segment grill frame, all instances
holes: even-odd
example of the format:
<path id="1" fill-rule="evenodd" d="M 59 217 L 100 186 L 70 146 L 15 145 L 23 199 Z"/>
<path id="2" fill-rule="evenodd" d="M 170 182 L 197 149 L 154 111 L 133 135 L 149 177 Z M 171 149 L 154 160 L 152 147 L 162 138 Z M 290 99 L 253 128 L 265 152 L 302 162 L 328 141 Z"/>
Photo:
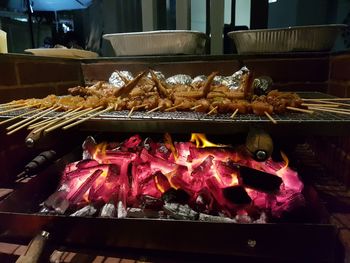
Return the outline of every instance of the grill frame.
<path id="1" fill-rule="evenodd" d="M 157 251 L 164 253 L 193 253 L 201 255 L 215 255 L 246 258 L 257 260 L 268 260 L 304 262 L 333 262 L 335 257 L 336 231 L 335 227 L 325 222 L 327 215 L 323 214 L 322 207 L 313 207 L 320 205 L 318 199 L 314 199 L 314 191 L 310 188 L 309 201 L 312 205 L 313 212 L 320 213 L 319 223 L 312 223 L 313 219 L 307 223 L 296 222 L 292 223 L 246 224 L 216 223 L 192 221 L 151 219 L 75 217 L 56 215 L 39 215 L 33 211 L 38 211 L 39 203 L 55 190 L 60 178 L 58 174 L 66 163 L 73 161 L 77 158 L 77 152 L 72 152 L 61 159 L 38 175 L 0 203 L 0 239 L 5 241 L 28 242 L 39 232 L 43 230 L 49 231 L 52 238 L 52 245 L 56 247 L 64 246 L 72 250 L 83 248 L 106 251 L 112 251 L 116 249 L 143 251 L 150 253 Z M 249 245 L 253 241 L 257 242 L 255 246 Z"/>

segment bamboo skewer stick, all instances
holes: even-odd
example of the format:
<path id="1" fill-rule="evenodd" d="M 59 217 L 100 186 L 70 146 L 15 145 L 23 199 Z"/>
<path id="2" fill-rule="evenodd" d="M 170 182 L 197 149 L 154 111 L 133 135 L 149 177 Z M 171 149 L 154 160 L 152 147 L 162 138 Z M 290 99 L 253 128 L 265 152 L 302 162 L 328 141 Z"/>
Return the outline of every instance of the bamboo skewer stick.
<path id="1" fill-rule="evenodd" d="M 47 115 L 56 110 L 61 108 L 61 106 L 57 106 L 59 107 L 54 107 L 50 110 L 43 114 L 39 116 L 34 119 L 30 120 L 29 122 L 25 123 L 18 127 L 8 132 L 7 131 L 7 135 L 10 135 L 19 130 L 25 127 L 41 118 Z"/>
<path id="2" fill-rule="evenodd" d="M 77 125 L 81 123 L 86 121 L 87 120 L 92 118 L 105 112 L 109 111 L 113 109 L 113 107 L 109 107 L 105 109 L 95 113 L 83 118 L 83 119 L 80 120 L 63 127 L 62 129 L 65 130 Z"/>
<path id="3" fill-rule="evenodd" d="M 182 103 L 179 104 L 174 106 L 173 106 L 164 110 L 164 111 L 168 112 L 166 111 L 170 111 L 176 109 L 184 104 Z"/>
<path id="4" fill-rule="evenodd" d="M 272 123 L 277 124 L 277 122 L 269 113 L 265 111 L 264 113 Z"/>
<path id="5" fill-rule="evenodd" d="M 0 122 L 0 126 L 2 124 L 8 123 L 6 122 L 10 122 L 21 117 L 31 114 L 40 110 L 43 110 L 39 108 L 38 108 L 36 109 L 35 109 L 31 111 L 26 112 L 22 114 L 16 116 L 5 120 Z"/>
<path id="6" fill-rule="evenodd" d="M 146 114 L 148 114 L 156 111 L 162 108 L 164 106 L 159 106 L 157 107 L 152 109 L 146 112 Z"/>
<path id="7" fill-rule="evenodd" d="M 350 109 L 336 108 L 332 108 L 331 110 L 343 112 L 350 112 Z M 331 109 L 330 108 L 324 107 L 310 107 L 313 108 L 327 109 Z"/>
<path id="8" fill-rule="evenodd" d="M 51 110 L 54 109 L 54 105 L 53 107 L 47 108 L 46 108 L 42 111 L 33 115 L 33 116 L 28 117 L 28 118 L 14 124 L 6 128 L 8 130 L 10 130 L 18 126 L 20 126 L 20 125 L 29 121 L 32 120 L 32 119 L 42 115 Z"/>
<path id="9" fill-rule="evenodd" d="M 135 108 L 136 107 L 132 107 L 127 117 L 130 118 Z"/>
<path id="10" fill-rule="evenodd" d="M 350 112 L 349 111 L 339 110 L 326 108 L 314 107 L 310 107 L 310 109 L 317 111 L 322 111 L 334 113 L 344 114 L 346 115 L 350 115 Z"/>
<path id="11" fill-rule="evenodd" d="M 1 110 L 5 109 L 18 107 L 28 105 L 25 103 L 20 103 L 18 104 L 14 104 L 8 105 L 0 106 Z"/>
<path id="12" fill-rule="evenodd" d="M 85 109 L 85 110 L 77 112 L 73 110 L 73 111 L 68 114 L 64 114 L 64 116 L 62 116 L 53 120 L 50 120 L 50 122 L 48 122 L 40 127 L 38 128 L 37 126 L 36 128 L 33 132 L 33 134 L 35 134 L 44 130 L 47 128 L 48 128 L 54 124 L 59 122 L 59 121 L 64 119 L 68 117 L 73 117 L 78 114 L 82 113 L 83 111 L 85 112 L 91 109 Z M 82 108 L 81 106 L 80 108 Z M 76 108 L 75 110 L 77 110 Z"/>
<path id="13" fill-rule="evenodd" d="M 195 106 L 194 105 L 191 109 L 190 107 L 191 110 L 195 110 L 203 106 L 200 104 Z"/>
<path id="14" fill-rule="evenodd" d="M 135 106 L 134 107 L 135 110 L 138 109 L 145 107 L 149 104 L 146 103 L 141 105 Z"/>
<path id="15" fill-rule="evenodd" d="M 312 98 L 308 99 L 306 98 L 301 99 L 304 101 L 311 101 L 315 100 L 324 101 L 350 101 L 350 98 L 320 98 L 316 99 L 318 98 Z"/>
<path id="16" fill-rule="evenodd" d="M 237 114 L 239 109 L 237 108 L 230 117 L 231 118 L 233 119 L 236 115 Z"/>
<path id="17" fill-rule="evenodd" d="M 317 106 L 323 107 L 327 107 L 336 108 L 340 106 L 339 104 L 331 104 L 315 103 L 302 103 L 301 106 L 312 106 L 319 107 Z"/>
<path id="18" fill-rule="evenodd" d="M 102 108 L 104 107 L 100 106 L 98 107 L 93 109 L 89 109 L 89 110 L 83 113 L 80 113 L 66 120 L 55 125 L 44 130 L 46 133 L 50 132 L 71 122 L 77 119 L 82 116 L 87 114 L 92 113 L 101 109 Z"/>
<path id="19" fill-rule="evenodd" d="M 84 107 L 82 106 L 79 107 L 75 109 L 71 109 L 67 111 L 60 113 L 62 114 L 57 115 L 54 117 L 50 119 L 39 122 L 29 126 L 28 129 L 30 129 L 35 128 L 40 126 L 45 125 L 52 122 L 53 123 L 58 121 L 61 120 L 66 117 L 71 116 L 78 111 Z M 81 112 L 85 111 L 83 110 L 84 111 L 79 111 Z"/>
<path id="20" fill-rule="evenodd" d="M 216 109 L 217 111 L 218 106 L 215 106 L 214 108 L 207 113 L 207 115 L 211 115 Z"/>
<path id="21" fill-rule="evenodd" d="M 310 114 L 315 113 L 311 110 L 304 109 L 292 107 L 291 106 L 287 106 L 286 109 L 293 111 L 295 111 L 305 113 L 306 113 Z"/>
<path id="22" fill-rule="evenodd" d="M 350 103 L 345 103 L 332 101 L 320 100 L 314 99 L 316 100 L 310 101 L 306 101 L 309 102 L 318 103 L 325 104 L 329 104 L 343 106 L 350 107 Z"/>
<path id="23" fill-rule="evenodd" d="M 29 126 L 28 127 L 29 130 L 34 129 L 40 126 L 42 126 L 46 124 L 57 120 L 57 117 L 59 117 L 66 114 L 67 113 L 71 112 L 74 109 L 71 109 L 65 112 L 62 112 L 57 115 L 54 117 L 49 119 L 45 119 L 39 122 L 33 124 Z"/>
<path id="24" fill-rule="evenodd" d="M 19 110 L 22 109 L 24 109 L 37 106 L 41 104 L 40 103 L 38 104 L 29 105 L 18 107 L 19 108 L 14 108 L 3 111 L 0 112 L 0 114 L 6 113 Z"/>
<path id="25" fill-rule="evenodd" d="M 13 101 L 9 102 L 0 104 L 0 106 L 10 105 L 15 104 L 18 102 L 16 101 Z"/>

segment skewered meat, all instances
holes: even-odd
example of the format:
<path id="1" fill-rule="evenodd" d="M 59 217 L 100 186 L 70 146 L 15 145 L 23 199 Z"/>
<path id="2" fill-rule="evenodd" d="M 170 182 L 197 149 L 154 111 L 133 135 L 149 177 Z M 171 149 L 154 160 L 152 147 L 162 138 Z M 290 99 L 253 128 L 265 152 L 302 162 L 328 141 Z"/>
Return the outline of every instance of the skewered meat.
<path id="1" fill-rule="evenodd" d="M 30 99 L 17 101 L 30 106 L 43 107 L 61 106 L 61 110 L 67 110 L 79 108 L 96 108 L 100 106 L 105 107 L 113 106 L 114 110 L 151 110 L 182 111 L 213 112 L 225 113 L 238 111 L 240 114 L 252 113 L 260 115 L 285 112 L 288 106 L 302 108 L 302 100 L 297 94 L 288 92 L 281 92 L 274 90 L 265 95 L 260 96 L 252 95 L 252 74 L 242 72 L 243 80 L 239 88 L 233 89 L 221 83 L 215 83 L 214 79 L 218 72 L 214 72 L 207 78 L 200 77 L 196 82 L 189 82 L 169 84 L 160 80 L 152 70 L 147 77 L 143 71 L 135 78 L 131 80 L 126 76 L 121 76 L 121 72 L 115 72 L 126 84 L 120 88 L 116 87 L 109 83 L 100 81 L 89 87 L 75 87 L 68 90 L 72 94 L 77 94 L 78 96 L 71 95 L 60 97 L 54 95 L 50 95 L 43 99 Z"/>
<path id="2" fill-rule="evenodd" d="M 261 115 L 265 115 L 265 112 L 272 114 L 273 112 L 273 106 L 266 102 L 258 101 L 256 100 L 251 103 L 252 110 L 254 114 L 261 116 Z"/>

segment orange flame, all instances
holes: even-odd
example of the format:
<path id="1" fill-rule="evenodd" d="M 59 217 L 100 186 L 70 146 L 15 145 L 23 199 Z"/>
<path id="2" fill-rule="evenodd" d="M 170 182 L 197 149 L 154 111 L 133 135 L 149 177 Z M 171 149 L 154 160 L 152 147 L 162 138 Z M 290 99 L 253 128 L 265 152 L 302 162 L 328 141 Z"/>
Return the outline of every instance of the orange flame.
<path id="1" fill-rule="evenodd" d="M 281 177 L 282 177 L 286 169 L 288 168 L 289 164 L 289 160 L 287 156 L 284 152 L 281 151 L 280 154 L 281 152 L 282 159 L 283 159 L 285 163 L 283 167 L 277 171 L 276 172 L 277 175 Z"/>
<path id="2" fill-rule="evenodd" d="M 195 143 L 197 148 L 214 147 L 226 147 L 226 145 L 216 144 L 213 143 L 207 140 L 206 135 L 201 133 L 193 133 L 192 132 L 190 141 L 194 143 Z"/>
<path id="3" fill-rule="evenodd" d="M 95 150 L 93 154 L 92 155 L 93 159 L 97 160 L 97 161 L 105 163 L 106 157 L 106 153 L 107 143 L 101 143 L 97 145 Z"/>
<path id="4" fill-rule="evenodd" d="M 165 133 L 164 136 L 164 141 L 167 148 L 170 149 L 173 154 L 176 160 L 178 157 L 178 153 L 174 145 L 171 137 L 169 133 Z"/>
<path id="5" fill-rule="evenodd" d="M 237 174 L 236 173 L 232 173 L 231 176 L 232 180 L 230 184 L 229 185 L 229 186 L 233 186 L 238 185 L 239 182 L 238 181 Z"/>
<path id="6" fill-rule="evenodd" d="M 177 187 L 177 186 L 173 184 L 172 179 L 172 177 L 176 175 L 176 171 L 171 171 L 173 172 L 166 173 L 164 174 L 168 180 L 169 183 L 171 187 L 177 190 L 179 187 Z"/>
<path id="7" fill-rule="evenodd" d="M 156 176 L 154 177 L 155 183 L 155 184 L 158 190 L 162 193 L 166 192 L 165 191 L 165 190 L 159 183 L 158 176 Z"/>

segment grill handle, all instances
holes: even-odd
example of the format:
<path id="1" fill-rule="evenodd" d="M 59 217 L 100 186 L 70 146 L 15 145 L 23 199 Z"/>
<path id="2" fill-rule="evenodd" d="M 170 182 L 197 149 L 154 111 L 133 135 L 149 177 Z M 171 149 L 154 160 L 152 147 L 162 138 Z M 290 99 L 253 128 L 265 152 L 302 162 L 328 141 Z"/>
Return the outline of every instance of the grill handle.
<path id="1" fill-rule="evenodd" d="M 16 263 L 35 263 L 40 262 L 41 258 L 46 246 L 49 236 L 49 232 L 45 231 L 43 231 L 39 234 L 31 241 L 25 254 L 21 255 L 17 260 Z"/>
<path id="2" fill-rule="evenodd" d="M 266 132 L 262 129 L 258 128 L 254 128 L 249 131 L 249 132 L 246 139 L 246 148 L 256 161 L 260 161 L 261 162 L 266 160 L 272 155 L 273 149 L 273 142 L 271 136 Z"/>

